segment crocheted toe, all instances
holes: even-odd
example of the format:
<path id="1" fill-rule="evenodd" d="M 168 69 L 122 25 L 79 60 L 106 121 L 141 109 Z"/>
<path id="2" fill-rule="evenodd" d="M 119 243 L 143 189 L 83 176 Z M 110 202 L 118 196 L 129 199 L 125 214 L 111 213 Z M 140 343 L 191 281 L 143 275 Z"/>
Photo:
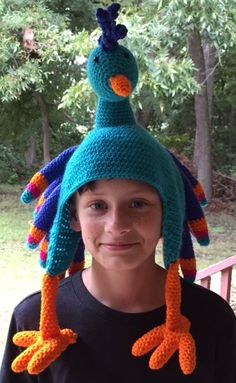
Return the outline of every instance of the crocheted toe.
<path id="1" fill-rule="evenodd" d="M 18 346 L 23 347 L 28 347 L 35 343 L 37 340 L 39 335 L 39 331 L 22 331 L 17 333 L 16 333 L 13 338 L 13 342 Z"/>
<path id="2" fill-rule="evenodd" d="M 179 344 L 179 362 L 182 370 L 185 375 L 190 374 L 194 371 L 196 364 L 196 352 L 194 339 L 190 333 L 185 333 L 181 338 Z"/>
<path id="3" fill-rule="evenodd" d="M 150 351 L 155 347 L 156 347 L 163 341 L 164 335 L 164 329 L 165 325 L 161 325 L 161 326 L 156 327 L 145 334 L 134 343 L 132 349 L 132 355 L 138 357 L 144 355 Z"/>
<path id="4" fill-rule="evenodd" d="M 53 361 L 57 359 L 64 350 L 71 344 L 75 343 L 77 339 L 77 335 L 73 331 L 69 329 L 62 329 L 57 336 L 47 339 L 43 339 L 41 332 L 36 331 L 34 332 L 30 331 L 28 335 L 26 331 L 18 334 L 14 337 L 14 342 L 19 346 L 31 345 L 27 349 L 20 354 L 12 363 L 12 368 L 14 372 L 21 372 L 27 370 L 30 374 L 34 375 L 38 374 L 47 368 Z"/>
<path id="5" fill-rule="evenodd" d="M 39 345 L 37 341 L 38 337 L 37 331 L 36 330 L 34 335 L 30 330 L 31 335 L 27 336 L 26 335 L 27 332 L 18 333 L 13 339 L 14 343 L 19 346 L 23 347 L 27 347 L 18 357 L 13 360 L 11 367 L 14 372 L 19 373 L 24 371 L 27 370 L 28 365 L 32 358 L 39 348 Z M 35 338 L 33 341 L 33 337 Z"/>
<path id="6" fill-rule="evenodd" d="M 149 365 L 151 369 L 158 369 L 163 367 L 177 350 L 179 350 L 179 356 L 181 355 L 181 362 L 179 358 L 180 366 L 182 370 L 190 370 L 184 367 L 188 365 L 188 360 L 192 362 L 192 353 L 194 346 L 194 342 L 189 341 L 192 338 L 189 332 L 190 323 L 186 317 L 181 316 L 179 325 L 177 329 L 169 328 L 167 324 L 164 325 L 163 333 L 163 339 L 160 345 L 156 349 L 151 356 L 149 361 Z"/>
<path id="7" fill-rule="evenodd" d="M 144 335 L 135 342 L 132 348 L 132 354 L 135 356 L 141 356 L 156 348 L 149 359 L 149 367 L 152 369 L 159 369 L 163 367 L 177 350 L 179 350 L 179 361 L 181 369 L 184 374 L 191 374 L 196 366 L 196 357 L 194 340 L 189 332 L 190 324 L 189 320 L 185 317 L 181 315 L 178 328 L 169 328 L 166 324 L 156 327 Z"/>
<path id="8" fill-rule="evenodd" d="M 162 368 L 176 351 L 178 347 L 178 342 L 176 338 L 176 336 L 170 336 L 166 335 L 160 345 L 156 349 L 152 354 L 149 360 L 149 367 L 154 370 Z"/>

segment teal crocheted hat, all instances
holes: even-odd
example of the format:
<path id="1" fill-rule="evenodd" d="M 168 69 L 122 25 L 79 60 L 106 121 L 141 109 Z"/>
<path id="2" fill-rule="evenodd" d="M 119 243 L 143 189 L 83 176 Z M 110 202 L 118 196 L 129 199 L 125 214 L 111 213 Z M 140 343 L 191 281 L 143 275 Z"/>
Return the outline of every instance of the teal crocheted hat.
<path id="1" fill-rule="evenodd" d="M 125 47 L 118 45 L 114 48 L 106 50 L 100 45 L 93 50 L 88 58 L 87 69 L 89 82 L 99 98 L 96 113 L 95 127 L 84 140 L 72 156 L 67 165 L 61 187 L 57 214 L 51 231 L 49 248 L 46 266 L 47 273 L 53 276 L 65 272 L 71 263 L 81 236 L 70 229 L 70 214 L 69 201 L 71 196 L 82 186 L 91 181 L 116 178 L 143 181 L 155 188 L 159 194 L 163 205 L 163 228 L 164 250 L 164 262 L 166 267 L 178 259 L 181 243 L 185 210 L 183 182 L 176 165 L 168 152 L 146 131 L 136 123 L 129 99 L 131 93 L 137 84 L 138 76 L 138 71 L 135 59 L 131 52 Z"/>

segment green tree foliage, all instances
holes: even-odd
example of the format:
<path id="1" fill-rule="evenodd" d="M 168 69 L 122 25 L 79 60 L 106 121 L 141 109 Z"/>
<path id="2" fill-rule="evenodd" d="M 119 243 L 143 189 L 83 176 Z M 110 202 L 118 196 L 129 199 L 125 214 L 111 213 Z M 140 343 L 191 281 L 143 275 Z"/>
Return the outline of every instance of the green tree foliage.
<path id="1" fill-rule="evenodd" d="M 234 46 L 224 56 L 221 65 L 217 67 L 215 77 L 216 81 L 214 96 L 213 123 L 213 129 L 212 133 L 213 137 L 213 154 L 215 169 L 219 169 L 223 172 L 230 174 L 236 178 L 236 89 L 235 85 L 236 79 L 236 47 Z"/>
<path id="2" fill-rule="evenodd" d="M 0 136 L 8 146 L 10 137 L 21 142 L 21 152 L 27 148 L 27 137 L 33 136 L 38 138 L 43 116 L 36 99 L 38 98 L 42 101 L 52 138 L 56 136 L 55 131 L 59 129 L 61 124 L 68 124 L 69 118 L 62 111 L 58 112 L 58 105 L 64 91 L 74 83 L 78 82 L 81 76 L 81 68 L 76 62 L 77 55 L 83 55 L 83 46 L 88 34 L 82 27 L 76 26 L 82 30 L 74 34 L 69 27 L 73 23 L 68 18 L 69 6 L 63 10 L 62 2 L 54 2 L 26 0 L 18 0 L 12 1 L 0 0 L 0 17 L 1 21 L 0 28 L 1 37 L 0 46 L 0 94 L 2 117 L 0 124 Z M 90 13 L 85 13 L 88 8 L 86 1 L 80 1 L 80 8 L 84 10 L 84 18 L 92 19 Z M 25 44 L 25 33 L 28 29 L 31 33 L 31 46 Z M 56 3 L 61 5 L 61 12 L 52 10 Z M 80 135 L 77 131 L 77 141 L 81 140 Z M 61 151 L 64 147 L 63 144 L 64 140 L 61 144 Z M 53 155 L 56 150 L 51 150 Z"/>
<path id="3" fill-rule="evenodd" d="M 0 31 L 1 35 L 0 48 L 0 110 L 2 118 L 0 122 L 0 141 L 23 161 L 29 137 L 35 142 L 36 166 L 41 162 L 43 150 L 41 135 L 42 115 L 36 95 L 40 97 L 46 110 L 51 140 L 50 150 L 52 156 L 69 146 L 80 142 L 80 138 L 93 126 L 96 98 L 89 87 L 86 77 L 86 63 L 89 52 L 94 47 L 101 32 L 97 27 L 94 16 L 96 7 L 109 5 L 111 1 L 59 0 L 0 0 Z M 230 165 L 234 148 L 228 137 L 234 137 L 232 132 L 235 126 L 234 89 L 232 78 L 236 63 L 234 57 L 235 31 L 235 0 L 222 0 L 215 2 L 208 0 L 138 0 L 122 0 L 121 4 L 122 10 L 118 21 L 124 23 L 129 30 L 127 38 L 123 42 L 137 57 L 140 75 L 138 86 L 133 96 L 132 101 L 138 120 L 148 129 L 168 146 L 173 147 L 190 154 L 193 148 L 195 125 L 194 97 L 209 78 L 209 72 L 203 84 L 198 84 L 194 75 L 196 73 L 189 52 L 189 36 L 195 28 L 199 31 L 202 43 L 215 47 L 216 59 L 212 74 L 216 69 L 212 128 L 214 165 L 230 172 Z M 25 49 L 23 45 L 24 32 L 28 28 L 33 29 L 36 52 Z M 229 155 L 219 156 L 223 150 Z M 230 143 L 229 150 L 224 150 Z"/>

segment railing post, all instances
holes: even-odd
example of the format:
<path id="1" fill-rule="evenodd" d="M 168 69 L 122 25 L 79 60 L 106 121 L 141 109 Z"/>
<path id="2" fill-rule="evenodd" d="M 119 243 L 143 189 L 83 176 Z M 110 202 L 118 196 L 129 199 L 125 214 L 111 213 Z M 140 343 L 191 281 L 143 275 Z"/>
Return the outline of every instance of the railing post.
<path id="1" fill-rule="evenodd" d="M 211 276 L 207 276 L 209 277 L 206 277 L 200 280 L 201 286 L 206 287 L 204 288 L 210 289 L 211 280 Z"/>
<path id="2" fill-rule="evenodd" d="M 231 267 L 221 270 L 221 281 L 220 294 L 228 303 L 230 300 L 231 285 L 232 271 L 232 265 Z"/>

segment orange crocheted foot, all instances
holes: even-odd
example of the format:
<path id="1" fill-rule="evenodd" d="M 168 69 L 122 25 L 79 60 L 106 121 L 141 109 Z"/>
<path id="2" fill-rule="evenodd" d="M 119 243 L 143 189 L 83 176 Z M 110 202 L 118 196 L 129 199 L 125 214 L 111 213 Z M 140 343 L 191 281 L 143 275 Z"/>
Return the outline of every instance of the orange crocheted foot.
<path id="1" fill-rule="evenodd" d="M 27 370 L 30 374 L 35 375 L 40 373 L 47 367 L 66 349 L 69 344 L 75 343 L 77 339 L 77 335 L 71 330 L 67 329 L 63 329 L 55 336 L 47 339 L 43 339 L 40 331 L 23 331 L 18 333 L 14 336 L 13 341 L 17 346 L 24 347 L 28 348 L 20 354 L 12 363 L 12 370 L 17 373 Z"/>
<path id="2" fill-rule="evenodd" d="M 149 361 L 149 367 L 152 369 L 160 369 L 170 358 L 179 349 L 179 360 L 180 366 L 184 374 L 191 374 L 195 368 L 196 362 L 195 343 L 190 333 L 189 334 L 190 322 L 186 317 L 182 316 L 178 328 L 174 329 L 170 329 L 166 324 L 156 327 L 137 340 L 132 347 L 132 354 L 135 356 L 143 356 L 157 346 L 156 350 L 152 354 Z"/>

